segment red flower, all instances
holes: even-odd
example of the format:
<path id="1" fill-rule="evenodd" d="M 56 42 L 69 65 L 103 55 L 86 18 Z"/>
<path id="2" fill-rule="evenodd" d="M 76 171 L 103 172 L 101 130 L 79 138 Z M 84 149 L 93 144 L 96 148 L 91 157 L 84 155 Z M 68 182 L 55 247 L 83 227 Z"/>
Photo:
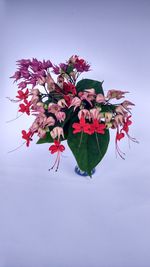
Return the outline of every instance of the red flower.
<path id="1" fill-rule="evenodd" d="M 24 130 L 22 130 L 22 138 L 26 140 L 26 145 L 28 148 L 31 140 L 32 142 L 32 138 L 31 138 L 33 134 L 32 135 L 31 131 L 27 132 Z"/>
<path id="2" fill-rule="evenodd" d="M 69 94 L 70 93 L 74 95 L 76 95 L 77 94 L 75 86 L 71 83 L 68 83 L 64 82 L 63 85 L 63 90 L 65 94 Z"/>
<path id="3" fill-rule="evenodd" d="M 92 124 L 90 125 L 91 133 L 92 134 L 96 132 L 96 133 L 103 134 L 105 133 L 104 129 L 106 128 L 105 124 L 101 123 L 98 123 L 100 122 L 96 119 L 94 119 Z"/>
<path id="4" fill-rule="evenodd" d="M 122 129 L 124 131 L 127 133 L 128 133 L 129 129 L 129 127 L 132 123 L 131 119 L 130 121 L 131 115 L 127 117 Z"/>
<path id="5" fill-rule="evenodd" d="M 60 152 L 62 152 L 66 149 L 65 148 L 64 146 L 60 144 L 59 140 L 54 140 L 54 145 L 51 145 L 49 148 L 49 152 L 50 150 L 51 154 L 53 154 L 57 152 L 57 156 L 53 166 L 49 170 L 53 169 L 55 166 L 56 164 L 56 170 L 54 171 L 57 171 L 59 166 L 60 160 Z"/>
<path id="6" fill-rule="evenodd" d="M 23 104 L 23 103 L 19 105 L 20 109 L 19 108 L 19 112 L 26 113 L 28 115 L 30 115 L 30 111 L 31 101 L 28 102 L 25 98 L 24 103 L 26 104 Z"/>
<path id="7" fill-rule="evenodd" d="M 116 137 L 116 141 L 120 141 L 123 137 L 124 139 L 125 134 L 121 132 L 119 133 L 117 130 Z"/>
<path id="8" fill-rule="evenodd" d="M 27 88 L 25 92 L 24 92 L 21 90 L 17 91 L 18 93 L 19 94 L 15 97 L 18 98 L 21 100 L 24 100 L 28 97 L 29 91 Z"/>
<path id="9" fill-rule="evenodd" d="M 50 150 L 51 154 L 54 154 L 56 152 L 60 152 L 58 151 L 62 152 L 66 149 L 65 148 L 64 146 L 60 144 L 59 140 L 54 140 L 54 145 L 51 145 L 49 148 L 49 152 Z"/>
<path id="10" fill-rule="evenodd" d="M 81 132 L 88 133 L 86 134 L 91 134 L 90 124 L 85 122 L 85 120 L 83 116 L 82 116 L 79 122 L 80 123 L 73 123 L 72 127 L 74 128 L 73 134 L 74 133 L 75 134 Z"/>
<path id="11" fill-rule="evenodd" d="M 125 154 L 125 153 L 121 151 L 118 145 L 118 141 L 120 141 L 123 137 L 124 139 L 125 134 L 122 132 L 120 130 L 120 133 L 118 128 L 117 130 L 115 142 L 116 144 L 116 150 L 119 155 L 122 159 L 126 159 L 124 158 Z"/>

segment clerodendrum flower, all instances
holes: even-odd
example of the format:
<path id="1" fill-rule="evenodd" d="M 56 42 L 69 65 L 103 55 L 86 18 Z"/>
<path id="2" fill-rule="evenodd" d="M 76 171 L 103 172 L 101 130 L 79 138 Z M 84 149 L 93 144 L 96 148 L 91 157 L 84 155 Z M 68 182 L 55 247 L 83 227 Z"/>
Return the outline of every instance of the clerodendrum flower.
<path id="1" fill-rule="evenodd" d="M 90 70 L 90 65 L 83 59 L 76 55 L 72 55 L 66 63 L 61 63 L 57 65 L 52 64 L 50 60 L 44 61 L 46 60 L 40 61 L 35 58 L 29 59 L 22 59 L 17 61 L 17 70 L 12 77 L 17 84 L 18 90 L 15 100 L 8 97 L 12 102 L 19 102 L 19 112 L 35 116 L 35 119 L 27 132 L 22 129 L 22 138 L 26 141 L 24 142 L 28 147 L 33 135 L 36 134 L 40 137 L 38 143 L 44 143 L 53 140 L 54 144 L 49 147 L 51 154 L 57 153 L 57 158 L 52 168 L 56 167 L 56 171 L 59 165 L 61 152 L 63 152 L 65 148 L 60 142 L 61 140 L 68 139 L 68 144 L 75 142 L 75 138 L 80 137 L 79 146 L 81 145 L 83 134 L 88 135 L 89 140 L 95 140 L 100 153 L 106 149 L 100 149 L 100 145 L 105 147 L 105 143 L 108 144 L 109 140 L 107 133 L 109 129 L 116 129 L 117 131 L 115 141 L 116 145 L 116 149 L 120 156 L 124 159 L 124 153 L 118 148 L 118 142 L 126 136 L 132 141 L 137 142 L 135 138 L 132 138 L 129 134 L 129 127 L 132 123 L 130 113 L 131 115 L 130 107 L 134 106 L 134 104 L 126 99 L 120 103 L 111 104 L 111 100 L 118 100 L 124 98 L 127 91 L 116 90 L 116 89 L 109 90 L 105 97 L 99 82 L 94 80 L 84 79 L 80 82 L 76 83 L 79 76 L 82 72 L 86 72 Z M 99 139 L 100 135 L 103 135 L 104 145 L 103 142 L 99 144 Z M 87 143 L 83 141 L 83 149 L 87 150 Z M 67 134 L 71 132 L 74 134 L 80 133 L 77 137 L 71 134 Z M 80 157 L 76 160 L 81 163 L 83 159 Z M 95 167 L 97 163 L 97 159 L 94 160 Z M 23 114 L 19 114 L 15 119 L 21 116 Z M 54 80 L 53 74 L 57 75 Z M 74 154 L 75 156 L 75 151 L 71 148 Z M 88 149 L 88 153 L 90 153 L 91 149 Z M 92 145 L 93 143 L 88 142 Z"/>
<path id="2" fill-rule="evenodd" d="M 81 117 L 79 123 L 73 123 L 72 127 L 74 128 L 73 133 L 75 134 L 81 132 L 88 133 L 86 134 L 91 134 L 90 124 L 88 122 L 87 124 L 84 117 Z"/>
<path id="3" fill-rule="evenodd" d="M 53 154 L 57 152 L 57 156 L 53 166 L 48 170 L 50 170 L 54 168 L 56 166 L 55 172 L 56 171 L 57 171 L 59 166 L 60 160 L 60 153 L 64 151 L 65 149 L 65 147 L 61 144 L 59 140 L 54 140 L 54 144 L 49 147 L 49 152 L 50 150 L 51 154 Z"/>
<path id="4" fill-rule="evenodd" d="M 22 130 L 22 138 L 26 140 L 26 145 L 28 148 L 31 140 L 32 142 L 32 137 L 31 139 L 32 135 L 32 132 L 31 131 L 27 132 L 24 130 Z"/>

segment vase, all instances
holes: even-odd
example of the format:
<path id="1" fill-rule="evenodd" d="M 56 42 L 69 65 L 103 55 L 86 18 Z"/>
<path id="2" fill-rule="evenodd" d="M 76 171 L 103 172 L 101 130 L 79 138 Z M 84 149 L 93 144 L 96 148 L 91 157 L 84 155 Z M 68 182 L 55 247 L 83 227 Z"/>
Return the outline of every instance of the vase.
<path id="1" fill-rule="evenodd" d="M 89 176 L 89 175 L 86 171 L 82 171 L 78 166 L 75 166 L 75 173 L 81 176 Z M 97 170 L 94 168 L 91 173 L 92 176 L 95 172 Z"/>

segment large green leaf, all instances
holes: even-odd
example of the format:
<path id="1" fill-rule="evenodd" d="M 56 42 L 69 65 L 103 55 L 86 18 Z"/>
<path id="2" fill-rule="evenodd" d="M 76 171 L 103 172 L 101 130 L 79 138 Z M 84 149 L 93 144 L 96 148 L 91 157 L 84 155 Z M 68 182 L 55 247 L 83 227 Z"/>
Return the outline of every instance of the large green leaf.
<path id="1" fill-rule="evenodd" d="M 68 144 L 74 155 L 78 164 L 79 168 L 83 171 L 86 171 L 91 177 L 91 172 L 93 168 L 97 166 L 97 164 L 101 161 L 105 154 L 107 150 L 109 142 L 109 130 L 105 130 L 105 134 L 101 134 L 95 133 L 93 135 L 89 135 L 84 133 L 81 133 L 73 134 L 73 130 L 70 126 L 68 137 Z"/>
<path id="2" fill-rule="evenodd" d="M 96 81 L 96 80 L 87 79 L 83 79 L 81 80 L 77 83 L 76 88 L 77 92 L 80 92 L 86 90 L 84 89 L 89 89 L 94 88 L 97 95 L 99 93 L 104 94 L 103 90 L 102 85 L 103 82 Z"/>

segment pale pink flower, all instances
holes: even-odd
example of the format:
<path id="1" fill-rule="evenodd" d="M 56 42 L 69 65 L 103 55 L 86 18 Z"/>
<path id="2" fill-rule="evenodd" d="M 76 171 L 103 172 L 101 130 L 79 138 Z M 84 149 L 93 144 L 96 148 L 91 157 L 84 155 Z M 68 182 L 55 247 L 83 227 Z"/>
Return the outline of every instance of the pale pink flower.
<path id="1" fill-rule="evenodd" d="M 118 105 L 120 106 L 117 106 L 115 110 L 117 114 L 120 114 L 125 115 L 126 113 L 126 111 L 125 111 L 123 106 L 122 105 Z"/>
<path id="2" fill-rule="evenodd" d="M 65 112 L 60 111 L 55 114 L 55 115 L 58 121 L 61 122 L 65 120 L 66 116 Z"/>
<path id="3" fill-rule="evenodd" d="M 72 100 L 70 105 L 69 108 L 73 106 L 74 106 L 74 110 L 81 105 L 81 99 L 77 97 L 74 97 Z"/>
<path id="4" fill-rule="evenodd" d="M 135 104 L 127 100 L 124 101 L 120 104 L 127 110 L 128 110 L 132 109 L 127 106 L 135 106 Z"/>
<path id="5" fill-rule="evenodd" d="M 59 75 L 57 79 L 57 83 L 60 88 L 63 89 L 64 78 L 60 75 Z"/>
<path id="6" fill-rule="evenodd" d="M 45 114 L 41 112 L 37 115 L 36 121 L 35 119 L 36 124 L 37 122 L 39 126 L 40 127 L 44 128 L 46 126 L 47 122 L 47 118 Z"/>
<path id="7" fill-rule="evenodd" d="M 55 119 L 51 116 L 49 116 L 46 120 L 46 125 L 49 126 L 54 126 L 55 122 Z"/>
<path id="8" fill-rule="evenodd" d="M 41 138 L 45 138 L 46 134 L 46 130 L 40 127 L 38 129 L 38 136 Z"/>
<path id="9" fill-rule="evenodd" d="M 38 112 L 43 113 L 45 112 L 44 105 L 42 102 L 38 102 L 33 106 L 33 110 Z"/>
<path id="10" fill-rule="evenodd" d="M 96 102 L 99 103 L 104 103 L 105 101 L 105 96 L 102 94 L 97 94 L 96 98 Z"/>
<path id="11" fill-rule="evenodd" d="M 53 79 L 50 74 L 49 72 L 46 78 L 47 86 L 48 91 L 51 92 L 55 90 L 55 83 Z"/>
<path id="12" fill-rule="evenodd" d="M 114 98 L 119 99 L 124 98 L 124 94 L 126 93 L 130 93 L 127 91 L 123 91 L 112 89 L 113 90 L 109 90 L 107 94 L 107 98 L 109 99 L 113 99 Z"/>
<path id="13" fill-rule="evenodd" d="M 102 116 L 101 115 L 100 110 L 102 109 L 98 108 L 92 108 L 94 109 L 90 109 L 90 114 L 92 119 L 94 120 L 95 119 L 100 120 Z"/>
<path id="14" fill-rule="evenodd" d="M 54 128 L 50 133 L 53 139 L 56 139 L 58 136 L 58 141 L 60 138 L 61 135 L 64 139 L 64 135 L 63 128 L 58 126 Z"/>
<path id="15" fill-rule="evenodd" d="M 124 116 L 120 114 L 119 114 L 115 116 L 114 119 L 118 127 L 120 124 L 120 126 L 124 125 Z"/>
<path id="16" fill-rule="evenodd" d="M 108 123 L 111 121 L 113 114 L 110 112 L 105 112 L 105 122 Z"/>
<path id="17" fill-rule="evenodd" d="M 86 119 L 90 119 L 91 118 L 91 114 L 90 114 L 89 110 L 85 109 L 81 109 L 78 113 L 78 117 L 80 121 L 81 117 L 84 117 Z"/>
<path id="18" fill-rule="evenodd" d="M 31 90 L 31 94 L 34 95 L 38 96 L 40 93 L 40 92 L 38 88 L 35 88 Z"/>
<path id="19" fill-rule="evenodd" d="M 44 85 L 46 82 L 46 78 L 41 76 L 42 77 L 38 78 L 38 84 L 40 85 Z"/>
<path id="20" fill-rule="evenodd" d="M 57 104 L 53 103 L 50 103 L 48 106 L 48 112 L 55 114 L 59 111 L 60 111 L 61 107 Z"/>
<path id="21" fill-rule="evenodd" d="M 92 102 L 90 102 L 94 100 L 94 94 L 86 92 L 81 92 L 78 94 L 81 100 L 86 100 L 92 107 Z"/>
<path id="22" fill-rule="evenodd" d="M 36 105 L 37 104 L 39 100 L 39 96 L 35 94 L 33 94 L 31 100 L 31 104 Z"/>
<path id="23" fill-rule="evenodd" d="M 78 58 L 78 56 L 76 55 L 74 55 L 69 58 L 69 63 L 74 64 L 75 64 L 75 63 Z"/>
<path id="24" fill-rule="evenodd" d="M 33 123 L 29 129 L 32 133 L 35 133 L 38 129 L 39 128 L 39 124 L 37 122 L 33 122 Z"/>
<path id="25" fill-rule="evenodd" d="M 65 100 L 66 99 L 61 99 L 56 103 L 62 108 L 63 108 L 67 106 L 67 104 Z"/>

